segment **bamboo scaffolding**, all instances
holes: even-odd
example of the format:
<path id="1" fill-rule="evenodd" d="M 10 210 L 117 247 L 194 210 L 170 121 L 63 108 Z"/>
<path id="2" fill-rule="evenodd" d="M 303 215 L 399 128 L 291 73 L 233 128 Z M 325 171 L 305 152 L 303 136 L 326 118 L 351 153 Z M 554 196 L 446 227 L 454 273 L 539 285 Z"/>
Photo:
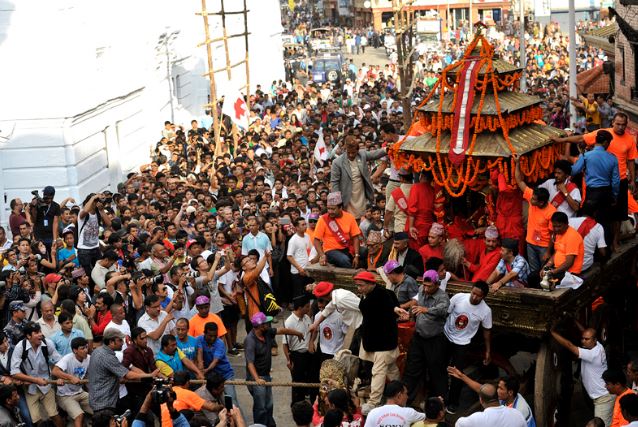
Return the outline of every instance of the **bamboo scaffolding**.
<path id="1" fill-rule="evenodd" d="M 213 131 L 215 143 L 215 154 L 216 158 L 220 154 L 222 145 L 221 136 L 221 132 L 223 115 L 218 110 L 218 99 L 216 91 L 215 74 L 222 71 L 226 70 L 228 81 L 230 82 L 232 78 L 232 69 L 245 63 L 246 81 L 246 85 L 238 89 L 246 89 L 246 94 L 247 98 L 246 103 L 249 112 L 250 110 L 250 97 L 248 42 L 248 36 L 249 36 L 247 19 L 248 15 L 247 2 L 243 0 L 243 6 L 242 10 L 234 11 L 226 11 L 225 0 L 220 0 L 220 9 L 216 12 L 208 12 L 206 5 L 206 0 L 202 0 L 202 11 L 194 14 L 203 17 L 205 29 L 205 40 L 197 45 L 199 47 L 206 46 L 207 53 L 208 71 L 202 75 L 207 76 L 210 81 L 210 102 L 203 107 L 211 107 L 213 115 Z M 231 65 L 229 45 L 228 40 L 238 37 L 244 37 L 245 43 L 245 58 Z M 244 21 L 244 32 L 233 34 L 228 34 L 226 20 L 226 15 L 243 15 Z M 225 54 L 225 66 L 218 68 L 214 68 L 213 60 L 212 43 L 223 42 Z M 221 16 L 223 36 L 211 39 L 208 16 Z M 239 138 L 236 125 L 233 123 L 232 128 L 232 132 L 234 144 L 234 152 L 236 152 Z"/>

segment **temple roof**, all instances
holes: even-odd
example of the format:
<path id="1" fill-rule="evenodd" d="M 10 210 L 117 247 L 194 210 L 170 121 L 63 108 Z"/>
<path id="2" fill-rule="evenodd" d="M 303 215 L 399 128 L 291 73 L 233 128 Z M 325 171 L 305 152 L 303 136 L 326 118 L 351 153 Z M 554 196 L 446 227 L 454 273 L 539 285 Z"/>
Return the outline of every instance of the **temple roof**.
<path id="1" fill-rule="evenodd" d="M 610 79 L 609 75 L 603 72 L 603 65 L 599 65 L 589 70 L 583 71 L 577 74 L 577 87 L 580 93 L 609 94 L 610 90 Z"/>
<path id="2" fill-rule="evenodd" d="M 499 105 L 502 114 L 506 114 L 534 105 L 541 103 L 541 99 L 539 97 L 508 91 L 503 91 L 498 94 Z M 481 115 L 497 115 L 494 93 L 487 93 L 485 97 Z M 423 112 L 432 113 L 437 113 L 439 106 L 439 98 L 434 98 L 418 110 Z M 453 93 L 447 92 L 444 97 L 442 109 L 442 113 L 453 113 L 452 105 L 453 97 Z M 477 114 L 480 97 L 477 93 L 474 99 L 474 104 L 472 108 L 471 114 Z"/>
<path id="3" fill-rule="evenodd" d="M 513 147 L 519 155 L 527 153 L 552 143 L 549 137 L 558 136 L 564 136 L 564 131 L 548 126 L 537 124 L 531 124 L 523 127 L 510 130 L 509 137 Z M 485 132 L 478 135 L 472 156 L 477 157 L 504 157 L 509 158 L 511 154 L 509 147 L 501 131 L 493 133 L 491 132 Z M 404 141 L 399 149 L 402 151 L 436 154 L 436 146 L 437 138 L 430 133 L 426 133 L 418 137 L 409 138 Z M 446 156 L 449 149 L 450 136 L 450 132 L 446 131 L 441 135 L 441 153 Z"/>
<path id="4" fill-rule="evenodd" d="M 500 59 L 494 58 L 492 62 L 493 68 L 496 73 L 501 74 L 516 72 L 521 70 L 520 68 L 504 60 Z M 488 65 L 486 62 L 479 71 L 479 75 L 485 75 Z M 448 75 L 455 76 L 460 68 L 448 72 Z"/>
<path id="5" fill-rule="evenodd" d="M 615 55 L 615 43 L 612 41 L 618 31 L 618 26 L 615 22 L 603 27 L 597 28 L 581 34 L 587 45 L 599 48 L 603 50 L 608 54 Z"/>

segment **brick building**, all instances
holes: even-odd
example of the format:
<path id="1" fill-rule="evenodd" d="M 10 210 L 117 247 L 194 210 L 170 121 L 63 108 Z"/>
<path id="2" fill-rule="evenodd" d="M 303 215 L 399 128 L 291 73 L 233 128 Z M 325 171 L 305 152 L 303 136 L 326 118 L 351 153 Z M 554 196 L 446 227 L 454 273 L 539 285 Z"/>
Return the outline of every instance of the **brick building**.
<path id="1" fill-rule="evenodd" d="M 624 1 L 617 2 L 616 16 L 616 20 L 620 30 L 616 33 L 615 42 L 615 86 L 614 101 L 618 108 L 626 112 L 629 116 L 631 127 L 634 131 L 638 129 L 638 75 L 636 68 L 638 57 L 638 6 L 631 5 L 623 6 Z"/>

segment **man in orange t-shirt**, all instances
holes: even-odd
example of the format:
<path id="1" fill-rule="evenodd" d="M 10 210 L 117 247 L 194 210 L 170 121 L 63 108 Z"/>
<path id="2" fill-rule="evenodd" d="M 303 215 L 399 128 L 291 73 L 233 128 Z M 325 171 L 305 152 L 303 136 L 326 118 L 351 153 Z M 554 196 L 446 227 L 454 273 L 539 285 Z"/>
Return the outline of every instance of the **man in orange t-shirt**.
<path id="1" fill-rule="evenodd" d="M 530 269 L 530 277 L 536 276 L 540 271 L 541 267 L 548 255 L 547 251 L 550 241 L 551 219 L 552 215 L 556 212 L 556 208 L 549 203 L 549 192 L 544 188 L 538 187 L 533 189 L 527 186 L 522 177 L 518 156 L 514 155 L 515 165 L 516 163 L 515 174 L 516 182 L 523 193 L 523 197 L 529 204 L 526 239 L 527 245 L 527 256 Z"/>
<path id="2" fill-rule="evenodd" d="M 618 169 L 620 177 L 620 187 L 616 204 L 612 210 L 613 230 L 613 241 L 611 245 L 613 249 L 617 248 L 620 226 L 620 222 L 627 219 L 627 209 L 628 205 L 627 190 L 633 194 L 635 191 L 635 164 L 634 160 L 638 158 L 638 150 L 636 146 L 636 139 L 635 135 L 628 133 L 626 129 L 628 122 L 628 118 L 626 114 L 622 112 L 617 112 L 613 118 L 612 123 L 612 128 L 604 129 L 600 129 L 584 135 L 575 135 L 563 138 L 552 138 L 555 142 L 586 143 L 589 147 L 595 144 L 596 136 L 600 130 L 605 130 L 611 133 L 613 138 L 607 150 L 618 158 Z"/>
<path id="3" fill-rule="evenodd" d="M 619 427 L 628 425 L 630 423 L 622 416 L 620 405 L 620 401 L 622 397 L 628 394 L 634 393 L 634 391 L 626 386 L 626 382 L 627 380 L 625 375 L 622 371 L 615 369 L 609 369 L 602 373 L 602 377 L 605 382 L 605 386 L 609 393 L 616 396 L 615 402 L 613 407 L 612 418 L 610 427 Z"/>
<path id="4" fill-rule="evenodd" d="M 551 274 L 556 278 L 561 278 L 568 271 L 574 274 L 580 274 L 582 269 L 584 254 L 584 245 L 582 236 L 573 228 L 569 226 L 569 219 L 564 212 L 555 212 L 551 218 L 552 227 L 554 232 L 553 240 L 554 250 L 554 255 L 547 265 L 549 267 L 553 267 Z"/>
<path id="5" fill-rule="evenodd" d="M 336 267 L 347 268 L 357 268 L 359 265 L 359 254 L 360 238 L 361 232 L 353 215 L 343 210 L 343 206 L 342 197 L 340 192 L 333 192 L 328 195 L 327 202 L 327 209 L 328 213 L 321 216 L 318 221 L 314 233 L 314 245 L 319 256 L 319 260 L 320 264 L 325 266 L 328 262 Z"/>
<path id="6" fill-rule="evenodd" d="M 218 325 L 218 337 L 222 338 L 227 332 L 222 320 L 219 316 L 209 312 L 210 308 L 210 301 L 208 297 L 204 295 L 201 295 L 196 298 L 195 303 L 198 314 L 192 317 L 189 321 L 189 330 L 188 334 L 193 337 L 197 337 L 204 334 L 205 323 L 212 322 Z"/>
<path id="7" fill-rule="evenodd" d="M 224 409 L 224 405 L 213 403 L 212 401 L 206 400 L 193 391 L 189 390 L 189 373 L 185 371 L 180 371 L 174 373 L 173 385 L 172 390 L 175 394 L 175 399 L 173 402 L 173 408 L 178 411 L 189 410 L 196 412 L 200 412 L 203 410 L 214 412 L 218 412 Z"/>

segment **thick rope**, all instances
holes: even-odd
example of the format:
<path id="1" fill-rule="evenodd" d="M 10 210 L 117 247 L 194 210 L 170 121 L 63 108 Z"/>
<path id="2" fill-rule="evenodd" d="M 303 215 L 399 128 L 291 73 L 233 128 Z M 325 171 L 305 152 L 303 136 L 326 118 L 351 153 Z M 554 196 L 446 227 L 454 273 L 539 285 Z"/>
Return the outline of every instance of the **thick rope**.
<path id="1" fill-rule="evenodd" d="M 318 383 L 284 382 L 268 382 L 261 384 L 255 381 L 239 380 L 228 380 L 224 383 L 228 385 L 253 386 L 278 387 L 288 387 L 311 388 L 318 388 L 322 385 Z M 67 384 L 72 384 L 72 382 L 65 380 L 49 380 L 48 383 L 52 385 Z M 189 384 L 200 385 L 206 384 L 206 380 L 190 380 Z M 121 383 L 139 383 L 139 380 L 122 380 Z M 78 384 L 87 384 L 89 380 L 81 380 Z"/>

